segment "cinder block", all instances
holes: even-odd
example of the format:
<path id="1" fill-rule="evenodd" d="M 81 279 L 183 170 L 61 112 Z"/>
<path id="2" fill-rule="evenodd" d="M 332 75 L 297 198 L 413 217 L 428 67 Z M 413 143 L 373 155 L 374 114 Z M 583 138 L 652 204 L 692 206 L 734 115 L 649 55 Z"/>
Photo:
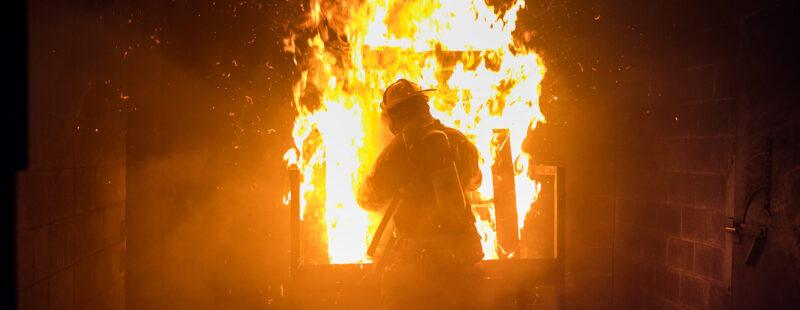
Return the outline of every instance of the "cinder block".
<path id="1" fill-rule="evenodd" d="M 96 120 L 86 120 L 79 123 L 80 129 L 76 129 L 78 136 L 77 140 L 78 146 L 76 158 L 77 164 L 80 167 L 86 167 L 95 166 L 101 164 L 101 157 L 98 145 L 99 135 L 94 130 L 96 127 Z"/>
<path id="2" fill-rule="evenodd" d="M 658 168 L 657 163 L 658 154 L 656 149 L 657 145 L 652 138 L 638 138 L 628 137 L 620 141 L 612 148 L 615 153 L 615 167 L 618 169 L 649 169 Z M 628 133 L 623 136 L 630 136 Z"/>
<path id="3" fill-rule="evenodd" d="M 77 239 L 76 218 L 70 217 L 47 225 L 47 230 L 48 246 L 52 252 L 49 258 L 48 269 L 50 273 L 66 267 L 71 264 L 76 260 L 76 243 Z"/>
<path id="4" fill-rule="evenodd" d="M 707 206 L 713 208 L 722 208 L 726 201 L 727 183 L 727 179 L 724 175 L 710 174 L 680 173 L 672 173 L 669 178 L 669 184 L 667 194 L 668 201 L 684 204 L 698 206 Z"/>
<path id="5" fill-rule="evenodd" d="M 49 289 L 48 280 L 43 280 L 38 282 L 31 287 L 20 292 L 21 298 L 19 305 L 20 309 L 31 310 L 49 310 L 49 292 L 48 294 Z"/>
<path id="6" fill-rule="evenodd" d="M 46 211 L 44 199 L 46 198 L 44 187 L 44 176 L 43 172 L 36 170 L 29 170 L 16 174 L 16 183 L 17 187 L 16 200 L 16 208 L 18 216 L 18 227 L 23 228 L 29 228 L 40 225 L 46 222 L 49 217 Z"/>
<path id="7" fill-rule="evenodd" d="M 680 236 L 681 214 L 681 208 L 670 204 L 658 204 L 656 210 L 656 215 L 651 219 L 655 220 L 654 227 L 657 232 L 669 236 Z"/>
<path id="8" fill-rule="evenodd" d="M 706 30 L 695 32 L 689 40 L 691 50 L 687 54 L 688 66 L 701 66 L 718 63 L 722 61 L 731 60 L 739 56 L 740 30 L 740 25 L 734 18 L 724 23 L 720 24 Z"/>
<path id="9" fill-rule="evenodd" d="M 635 199 L 618 198 L 616 201 L 616 206 L 615 210 L 616 220 L 623 223 L 629 224 L 641 219 L 643 215 L 640 210 L 647 208 L 646 203 L 640 201 Z"/>
<path id="10" fill-rule="evenodd" d="M 45 118 L 44 130 L 45 138 L 38 143 L 44 143 L 43 154 L 44 167 L 47 169 L 58 169 L 73 168 L 76 162 L 77 146 L 77 140 L 73 125 L 75 120 L 50 116 L 43 114 Z"/>
<path id="11" fill-rule="evenodd" d="M 658 155 L 659 167 L 671 171 L 698 173 L 711 173 L 723 175 L 727 174 L 731 167 L 728 162 L 731 154 L 734 154 L 733 145 L 734 139 L 730 137 L 690 137 L 686 138 L 671 138 L 659 139 L 659 150 Z"/>
<path id="12" fill-rule="evenodd" d="M 666 310 L 682 310 L 682 309 L 677 301 L 675 302 L 668 301 L 664 300 L 662 306 L 663 309 Z"/>
<path id="13" fill-rule="evenodd" d="M 576 184 L 580 184 L 583 193 L 593 199 L 597 198 L 613 200 L 614 186 L 613 182 L 595 182 L 592 180 L 606 179 L 615 173 L 616 167 L 609 165 L 602 164 L 600 165 L 588 163 L 570 165 L 577 168 L 573 172 L 576 178 L 577 176 Z M 605 163 L 614 161 L 613 145 L 604 144 L 596 147 L 604 149 L 604 151 L 591 151 L 594 163 Z"/>
<path id="14" fill-rule="evenodd" d="M 669 118 L 671 126 L 666 133 L 668 137 L 685 137 L 689 136 L 714 137 L 727 137 L 735 135 L 737 125 L 736 121 L 738 108 L 737 107 L 738 101 L 724 97 L 705 101 L 699 101 L 686 104 L 671 106 L 667 109 L 670 113 Z"/>
<path id="15" fill-rule="evenodd" d="M 79 308 L 84 306 L 99 293 L 104 289 L 110 286 L 112 282 L 112 272 L 111 274 L 112 265 L 111 256 L 107 254 L 109 251 L 104 251 L 91 256 L 79 262 L 75 266 L 75 305 Z"/>
<path id="16" fill-rule="evenodd" d="M 35 273 L 35 268 L 34 264 L 35 256 L 35 241 L 34 230 L 30 229 L 18 229 L 17 237 L 16 252 L 17 266 L 16 264 L 17 276 L 17 288 L 26 288 L 30 286 L 34 283 Z"/>
<path id="17" fill-rule="evenodd" d="M 742 98 L 743 84 L 744 79 L 742 77 L 741 67 L 736 63 L 727 63 L 719 67 L 719 77 L 715 85 L 714 98 Z M 731 99 L 727 108 L 733 116 L 735 118 L 738 109 L 736 107 L 738 103 L 738 99 Z"/>
<path id="18" fill-rule="evenodd" d="M 107 246 L 119 242 L 123 237 L 124 231 L 123 227 L 125 220 L 125 201 L 118 204 L 104 209 L 104 224 L 103 233 L 104 239 L 103 243 Z"/>
<path id="19" fill-rule="evenodd" d="M 74 270 L 75 285 L 74 288 L 74 303 L 77 308 L 81 308 L 93 297 L 95 292 L 98 291 L 96 282 L 97 278 L 95 267 L 95 263 L 97 259 L 97 255 L 93 255 L 80 261 L 75 265 Z"/>
<path id="20" fill-rule="evenodd" d="M 35 228 L 32 232 L 33 234 L 34 250 L 34 281 L 38 281 L 44 279 L 50 274 L 52 267 L 50 264 L 51 258 L 55 249 L 50 248 L 50 241 L 48 233 L 49 226 L 43 226 Z"/>
<path id="21" fill-rule="evenodd" d="M 114 267 L 119 265 L 118 260 L 120 256 L 118 255 L 119 247 L 112 247 L 104 250 L 98 255 L 97 265 L 95 266 L 98 271 L 98 275 L 100 276 L 98 283 L 103 284 L 99 286 L 101 290 L 107 288 L 118 276 L 116 275 L 118 268 Z"/>
<path id="22" fill-rule="evenodd" d="M 615 198 L 612 193 L 606 193 L 603 195 L 589 195 L 576 199 L 575 203 L 576 203 L 577 212 L 570 213 L 570 216 L 577 220 L 579 222 L 587 222 L 594 221 L 609 222 L 614 221 L 612 217 L 614 208 Z"/>
<path id="23" fill-rule="evenodd" d="M 731 298 L 730 291 L 725 287 L 720 286 L 712 284 L 710 287 L 709 298 L 709 310 L 726 310 L 731 309 Z"/>
<path id="24" fill-rule="evenodd" d="M 726 234 L 724 230 L 724 226 L 726 225 L 727 217 L 724 210 L 711 210 L 711 223 L 708 228 L 709 232 L 709 243 L 719 247 L 725 247 Z"/>
<path id="25" fill-rule="evenodd" d="M 667 264 L 672 267 L 685 271 L 693 271 L 694 245 L 695 243 L 676 238 L 668 238 L 667 245 Z"/>
<path id="26" fill-rule="evenodd" d="M 634 255 L 635 241 L 634 235 L 641 232 L 634 227 L 626 223 L 622 222 L 618 222 L 615 229 L 614 240 L 615 255 L 620 255 L 624 257 L 634 257 L 637 255 Z"/>
<path id="27" fill-rule="evenodd" d="M 709 210 L 701 208 L 687 207 L 683 207 L 682 210 L 681 236 L 685 238 L 704 242 L 709 239 L 708 231 L 709 231 L 708 227 L 710 224 L 710 218 L 711 214 Z"/>
<path id="28" fill-rule="evenodd" d="M 617 190 L 616 194 L 620 197 L 639 199 L 645 201 L 662 201 L 666 198 L 664 189 L 667 188 L 669 179 L 667 174 L 663 172 L 652 170 L 625 170 L 621 169 L 617 171 Z M 647 180 L 646 182 L 642 180 Z"/>
<path id="29" fill-rule="evenodd" d="M 125 309 L 126 307 L 126 277 L 123 276 L 118 282 L 119 282 L 120 286 L 120 296 L 121 308 L 119 309 Z"/>
<path id="30" fill-rule="evenodd" d="M 585 310 L 609 310 L 614 309 L 613 305 L 608 301 L 600 302 L 582 303 L 571 301 L 570 296 L 571 295 L 567 295 L 566 299 L 565 304 L 566 309 Z M 574 294 L 580 294 L 578 291 Z"/>
<path id="31" fill-rule="evenodd" d="M 42 95 L 37 93 L 50 93 L 48 92 L 28 92 L 30 97 L 28 103 L 29 110 L 28 125 L 29 134 L 28 142 L 28 166 L 29 170 L 41 170 L 45 169 L 44 161 L 45 143 L 43 143 L 47 137 L 44 126 L 46 122 L 40 110 L 34 107 L 40 102 L 35 98 Z M 32 89 L 36 79 L 29 79 L 30 83 L 30 89 Z"/>
<path id="32" fill-rule="evenodd" d="M 672 205 L 661 202 L 644 202 L 620 198 L 617 201 L 617 208 L 616 210 L 617 216 L 620 221 L 633 226 L 641 230 L 656 234 L 677 236 L 680 232 L 680 208 Z"/>
<path id="33" fill-rule="evenodd" d="M 679 99 L 678 103 L 684 103 L 688 101 L 714 99 L 714 84 L 718 74 L 718 66 L 708 66 L 677 72 L 672 74 L 670 79 L 665 81 L 667 84 L 665 90 L 671 91 L 675 97 Z M 688 66 L 697 65 L 693 60 L 683 58 L 688 60 L 684 63 Z"/>
<path id="34" fill-rule="evenodd" d="M 96 175 L 96 202 L 98 207 L 105 207 L 123 201 L 125 198 L 125 165 L 109 165 L 97 167 Z"/>
<path id="35" fill-rule="evenodd" d="M 635 285 L 615 285 L 614 290 L 614 309 L 643 309 L 643 302 L 644 295 L 641 290 L 638 290 Z"/>
<path id="36" fill-rule="evenodd" d="M 642 259 L 635 259 L 625 268 L 617 269 L 623 271 L 627 270 L 630 274 L 629 277 L 632 282 L 633 286 L 642 291 L 643 294 L 646 294 L 654 289 L 654 276 L 656 264 L 651 261 Z"/>
<path id="37" fill-rule="evenodd" d="M 656 268 L 654 273 L 654 289 L 653 293 L 657 296 L 665 300 L 675 303 L 679 303 L 680 281 L 680 277 L 678 273 L 669 268 Z"/>
<path id="38" fill-rule="evenodd" d="M 114 120 L 111 119 L 107 122 L 105 122 L 103 127 L 97 134 L 97 146 L 98 150 L 97 154 L 99 158 L 99 163 L 103 165 L 118 164 L 123 164 L 125 161 L 125 136 L 126 132 L 124 128 L 125 121 L 121 117 L 121 112 L 113 111 L 109 111 L 107 118 L 114 118 Z"/>
<path id="39" fill-rule="evenodd" d="M 76 254 L 78 258 L 83 258 L 99 250 L 103 247 L 103 230 L 104 210 L 93 210 L 81 214 L 76 217 L 77 225 Z"/>
<path id="40" fill-rule="evenodd" d="M 124 130 L 117 131 L 113 137 L 112 137 L 114 142 L 111 146 L 109 150 L 108 157 L 109 163 L 116 164 L 125 164 L 127 159 L 127 131 L 123 129 Z M 121 124 L 125 124 L 124 119 Z"/>
<path id="41" fill-rule="evenodd" d="M 74 309 L 74 295 L 73 286 L 74 280 L 72 268 L 68 268 L 50 277 L 49 285 L 49 305 L 51 310 L 69 310 Z"/>
<path id="42" fill-rule="evenodd" d="M 611 246 L 612 240 L 612 232 L 611 230 L 613 222 L 597 223 L 592 223 L 572 221 L 567 221 L 565 229 L 566 233 L 569 237 L 569 239 L 572 244 L 570 247 L 582 248 L 587 247 L 596 247 Z"/>
<path id="43" fill-rule="evenodd" d="M 86 166 L 88 167 L 82 167 L 75 170 L 75 196 L 76 212 L 80 213 L 96 208 L 95 199 L 96 179 L 94 167 Z"/>
<path id="44" fill-rule="evenodd" d="M 667 238 L 665 235 L 652 232 L 643 233 L 642 235 L 640 247 L 642 256 L 646 260 L 660 264 L 666 264 L 666 258 Z"/>
<path id="45" fill-rule="evenodd" d="M 724 245 L 724 233 L 723 228 L 725 217 L 723 212 L 701 208 L 683 207 L 681 221 L 681 236 L 684 238 L 717 245 Z"/>
<path id="46" fill-rule="evenodd" d="M 695 244 L 695 273 L 702 276 L 715 280 L 724 280 L 725 264 L 724 249 L 716 247 L 699 244 Z"/>
<path id="47" fill-rule="evenodd" d="M 672 309 L 670 304 L 666 301 L 654 295 L 649 294 L 645 294 L 643 297 L 642 309 L 657 310 Z"/>
<path id="48" fill-rule="evenodd" d="M 705 280 L 687 275 L 682 275 L 680 282 L 681 287 L 680 294 L 680 301 L 681 305 L 696 309 L 707 309 L 708 307 L 709 283 Z"/>
<path id="49" fill-rule="evenodd" d="M 660 22 L 662 23 L 669 22 L 670 28 L 682 33 L 687 32 L 697 32 L 721 23 L 736 21 L 740 12 L 738 5 L 732 5 L 728 2 L 719 0 L 713 0 L 705 2 L 702 6 L 696 5 L 696 2 L 688 1 L 655 2 L 652 3 L 659 3 L 657 14 L 659 16 L 666 13 L 671 15 L 665 15 L 666 20 Z"/>
<path id="50" fill-rule="evenodd" d="M 623 137 L 627 138 L 618 142 L 633 142 L 633 144 L 640 144 L 648 140 L 640 137 L 654 136 L 659 128 L 658 124 L 655 119 L 657 108 L 649 106 L 637 107 L 642 104 L 637 102 L 629 104 L 636 107 L 630 110 L 623 110 L 618 116 L 616 136 Z M 639 96 L 643 98 L 648 91 L 649 85 L 644 85 L 640 90 L 644 93 Z M 637 90 L 631 90 L 632 93 Z M 631 133 L 637 133 L 633 136 Z M 630 153 L 634 155 L 639 153 Z"/>
<path id="51" fill-rule="evenodd" d="M 611 299 L 611 276 L 610 275 L 579 276 L 575 277 L 571 277 L 567 284 L 567 293 L 569 301 L 578 304 L 587 304 L 596 303 L 599 301 L 606 301 Z"/>
<path id="52" fill-rule="evenodd" d="M 125 276 L 126 253 L 125 244 L 124 242 L 120 242 L 112 246 L 107 249 L 105 254 L 110 260 L 111 264 L 110 268 L 111 276 L 112 281 L 116 281 L 121 278 Z"/>
<path id="53" fill-rule="evenodd" d="M 645 230 L 641 228 L 627 224 L 620 224 L 617 227 L 615 246 L 615 253 L 626 256 L 633 259 L 659 263 L 664 263 L 666 256 L 666 236 L 656 233 L 651 230 Z"/>
<path id="54" fill-rule="evenodd" d="M 47 212 L 50 220 L 55 220 L 67 217 L 74 214 L 74 194 L 73 190 L 74 178 L 73 169 L 58 169 L 45 172 L 45 195 L 44 199 Z"/>
<path id="55" fill-rule="evenodd" d="M 611 257 L 612 249 L 609 245 L 608 247 L 591 247 L 573 248 L 565 258 L 565 267 L 568 272 L 577 272 L 587 276 L 611 276 L 612 268 Z"/>
<path id="56" fill-rule="evenodd" d="M 87 303 L 86 307 L 83 309 L 90 310 L 111 310 L 124 309 L 124 290 L 122 281 L 116 281 L 111 287 L 104 291 L 98 296 Z"/>

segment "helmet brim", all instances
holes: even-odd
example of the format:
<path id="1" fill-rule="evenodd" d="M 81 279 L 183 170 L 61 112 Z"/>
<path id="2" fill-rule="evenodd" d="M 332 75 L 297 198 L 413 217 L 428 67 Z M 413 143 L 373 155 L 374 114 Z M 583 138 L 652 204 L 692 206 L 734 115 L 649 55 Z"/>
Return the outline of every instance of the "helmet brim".
<path id="1" fill-rule="evenodd" d="M 414 97 L 425 96 L 430 99 L 432 93 L 436 91 L 436 89 L 423 89 L 425 90 L 420 90 L 406 96 L 398 97 L 393 98 L 387 102 L 383 100 L 381 102 L 381 108 L 386 109 L 391 109 L 403 102 Z"/>

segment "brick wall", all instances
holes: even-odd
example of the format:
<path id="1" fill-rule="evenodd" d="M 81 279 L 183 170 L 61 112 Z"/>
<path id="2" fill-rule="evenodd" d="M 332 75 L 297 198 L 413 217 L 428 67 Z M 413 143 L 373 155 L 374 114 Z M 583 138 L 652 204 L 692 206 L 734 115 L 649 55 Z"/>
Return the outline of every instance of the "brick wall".
<path id="1" fill-rule="evenodd" d="M 34 1 L 29 4 L 29 87 L 29 167 L 17 174 L 17 267 L 18 305 L 19 309 L 124 309 L 126 168 L 124 105 L 120 95 L 122 58 L 114 49 L 114 36 L 105 32 L 116 27 L 112 7 L 98 5 L 72 6 Z"/>

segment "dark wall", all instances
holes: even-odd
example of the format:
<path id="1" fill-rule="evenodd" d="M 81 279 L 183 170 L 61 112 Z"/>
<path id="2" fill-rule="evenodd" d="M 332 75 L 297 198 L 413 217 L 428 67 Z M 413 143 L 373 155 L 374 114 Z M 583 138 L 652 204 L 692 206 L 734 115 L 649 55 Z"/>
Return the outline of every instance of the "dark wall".
<path id="1" fill-rule="evenodd" d="M 543 83 L 542 110 L 550 122 L 536 131 L 530 142 L 538 161 L 568 167 L 567 210 L 567 304 L 572 308 L 660 309 L 665 308 L 709 309 L 790 307 L 797 304 L 789 292 L 797 287 L 797 215 L 794 211 L 797 173 L 797 90 L 797 50 L 791 44 L 798 32 L 790 13 L 798 9 L 788 1 L 753 3 L 741 1 L 708 3 L 651 1 L 554 2 L 534 2 L 526 14 L 526 25 L 535 32 L 531 44 L 542 52 L 549 71 Z M 746 236 L 740 245 L 722 231 L 728 217 L 741 221 L 745 197 L 765 184 L 765 156 L 750 158 L 765 150 L 768 140 L 773 140 L 773 215 L 760 222 L 771 230 L 762 263 L 744 269 L 744 257 L 754 238 Z M 757 197 L 755 207 L 761 218 L 763 197 Z"/>
<path id="2" fill-rule="evenodd" d="M 798 4 L 781 2 L 748 9 L 742 16 L 739 37 L 742 66 L 746 68 L 741 74 L 733 77 L 741 97 L 737 138 L 735 216 L 737 221 L 766 229 L 767 236 L 762 255 L 753 257 L 755 266 L 746 266 L 754 236 L 743 236 L 741 245 L 733 246 L 733 258 L 732 301 L 736 309 L 760 308 L 779 309 L 793 309 L 800 306 L 800 297 L 796 293 L 800 288 L 800 188 L 800 102 L 798 93 L 800 62 L 796 56 L 800 50 L 793 42 L 800 32 L 795 21 Z"/>
<path id="3" fill-rule="evenodd" d="M 28 168 L 17 174 L 17 296 L 19 309 L 118 309 L 123 307 L 125 274 L 126 153 L 125 102 L 122 97 L 123 79 L 123 60 L 118 46 L 122 40 L 117 36 L 121 27 L 118 4 L 112 3 L 77 3 L 61 1 L 33 1 L 28 4 L 29 13 L 27 29 L 28 41 L 29 109 Z"/>

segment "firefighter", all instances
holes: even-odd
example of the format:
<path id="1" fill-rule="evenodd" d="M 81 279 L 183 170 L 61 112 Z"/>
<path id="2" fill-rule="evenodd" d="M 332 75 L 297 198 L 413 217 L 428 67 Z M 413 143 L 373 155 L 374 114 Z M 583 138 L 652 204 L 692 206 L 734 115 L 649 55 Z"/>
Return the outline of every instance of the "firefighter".
<path id="1" fill-rule="evenodd" d="M 446 126 L 431 116 L 428 101 L 432 89 L 423 90 L 416 84 L 405 79 L 399 79 L 385 90 L 381 104 L 381 117 L 395 137 L 378 157 L 370 174 L 361 182 L 357 192 L 358 203 L 363 209 L 374 212 L 384 212 L 384 218 L 393 221 L 393 229 L 382 237 L 377 235 L 372 240 L 392 238 L 392 247 L 375 260 L 381 260 L 379 272 L 382 276 L 381 309 L 476 309 L 480 274 L 475 264 L 484 256 L 467 194 L 480 186 L 482 177 L 478 165 L 479 156 L 476 148 L 460 131 Z"/>

